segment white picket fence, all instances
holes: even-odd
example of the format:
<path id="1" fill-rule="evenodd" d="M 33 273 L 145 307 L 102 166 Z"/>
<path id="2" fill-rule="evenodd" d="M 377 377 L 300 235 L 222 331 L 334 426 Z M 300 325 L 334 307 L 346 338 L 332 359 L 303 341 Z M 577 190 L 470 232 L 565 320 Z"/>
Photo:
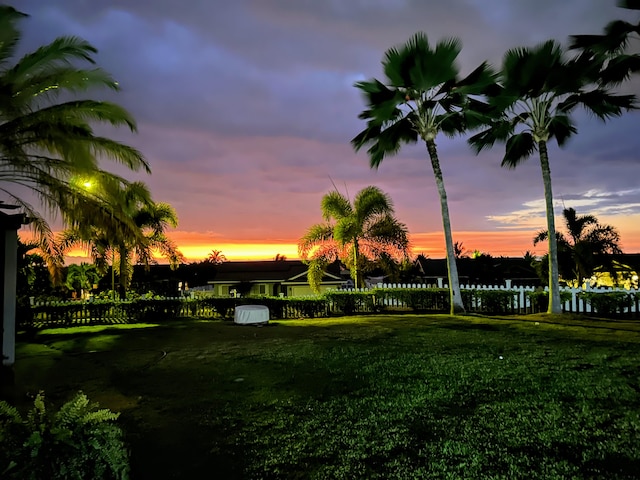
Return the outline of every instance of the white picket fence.
<path id="1" fill-rule="evenodd" d="M 561 292 L 569 292 L 572 298 L 563 303 L 563 311 L 571 313 L 592 313 L 593 309 L 589 302 L 579 296 L 580 293 L 591 292 L 597 293 L 616 292 L 624 292 L 631 295 L 637 294 L 640 290 L 636 289 L 630 289 L 606 287 L 591 287 L 587 284 L 586 288 L 559 287 Z M 511 280 L 507 279 L 504 285 L 460 285 L 461 290 L 493 290 L 514 291 L 514 308 L 522 313 L 531 312 L 533 308 L 531 299 L 527 293 L 533 291 L 540 290 L 540 287 L 524 286 L 513 286 Z M 444 282 L 442 278 L 438 278 L 436 284 L 413 284 L 379 283 L 375 285 L 370 285 L 368 288 L 358 289 L 358 291 L 366 291 L 375 288 L 448 288 L 448 285 Z M 632 314 L 640 312 L 640 303 L 637 299 L 629 307 L 625 307 L 622 313 L 628 313 Z M 401 306 L 396 300 L 388 299 L 384 302 L 390 306 Z M 548 291 L 548 287 L 544 287 L 544 291 Z M 355 289 L 348 289 L 354 292 Z"/>

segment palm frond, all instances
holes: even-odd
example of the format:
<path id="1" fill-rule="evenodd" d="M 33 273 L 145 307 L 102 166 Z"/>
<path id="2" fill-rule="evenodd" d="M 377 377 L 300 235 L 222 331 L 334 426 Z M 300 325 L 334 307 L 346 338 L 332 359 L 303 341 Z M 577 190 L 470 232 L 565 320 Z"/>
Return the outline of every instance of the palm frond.
<path id="1" fill-rule="evenodd" d="M 536 145 L 530 132 L 521 132 L 510 137 L 507 141 L 505 154 L 502 161 L 501 166 L 508 168 L 514 168 L 522 162 L 531 156 L 536 149 Z"/>
<path id="2" fill-rule="evenodd" d="M 548 130 L 550 137 L 554 137 L 559 145 L 562 146 L 566 143 L 567 139 L 577 132 L 577 130 L 571 122 L 571 118 L 567 115 L 557 114 L 552 117 L 548 126 Z"/>
<path id="3" fill-rule="evenodd" d="M 20 20 L 29 16 L 7 5 L 0 5 L 0 67 L 7 63 L 14 53 L 20 38 L 20 32 L 16 25 Z"/>
<path id="4" fill-rule="evenodd" d="M 369 225 L 364 233 L 366 239 L 385 246 L 389 246 L 396 250 L 400 251 L 404 253 L 408 253 L 409 243 L 408 229 L 406 225 L 390 215 L 384 215 Z"/>
<path id="5" fill-rule="evenodd" d="M 529 97 L 537 97 L 550 90 L 567 80 L 563 67 L 563 53 L 560 44 L 553 40 L 549 40 L 530 48 L 517 48 L 508 50 L 504 57 L 502 71 L 502 83 L 507 93 L 518 98 Z"/>
<path id="6" fill-rule="evenodd" d="M 489 128 L 474 135 L 469 138 L 468 142 L 476 154 L 489 149 L 497 142 L 505 144 L 513 132 L 513 123 L 503 118 L 495 121 L 491 121 Z"/>
<path id="7" fill-rule="evenodd" d="M 310 227 L 302 238 L 298 242 L 298 253 L 301 259 L 305 260 L 308 259 L 310 253 L 314 248 L 319 247 L 328 242 L 333 242 L 333 226 L 326 224 L 315 224 Z"/>
<path id="8" fill-rule="evenodd" d="M 24 83 L 13 82 L 13 101 L 26 107 L 45 104 L 54 100 L 63 93 L 74 93 L 83 92 L 95 87 L 109 86 L 116 83 L 110 74 L 100 69 L 83 70 L 68 66 L 63 66 L 41 72 L 38 76 L 30 76 L 26 78 Z"/>
<path id="9" fill-rule="evenodd" d="M 340 218 L 333 227 L 333 238 L 341 248 L 351 244 L 359 238 L 362 234 L 362 226 L 354 215 Z"/>
<path id="10" fill-rule="evenodd" d="M 63 36 L 56 39 L 50 43 L 39 48 L 33 52 L 25 54 L 15 65 L 8 74 L 12 82 L 22 82 L 29 76 L 34 76 L 47 69 L 60 65 L 73 65 L 74 61 L 81 60 L 93 64 L 95 63 L 93 55 L 97 53 L 97 49 L 81 38 L 70 36 Z M 116 91 L 119 88 L 116 82 L 109 86 Z"/>
<path id="11" fill-rule="evenodd" d="M 635 95 L 614 95 L 603 89 L 594 89 L 594 90 L 576 95 L 575 100 L 587 110 L 601 120 L 605 120 L 612 117 L 620 116 L 624 110 L 629 110 L 636 107 L 636 99 Z"/>
<path id="12" fill-rule="evenodd" d="M 413 115 L 409 115 L 384 128 L 379 125 L 369 123 L 366 129 L 356 136 L 351 142 L 357 152 L 366 145 L 371 145 L 367 151 L 370 161 L 370 166 L 377 169 L 386 156 L 396 154 L 404 143 L 409 144 L 416 143 L 418 139 L 418 134 L 414 127 L 413 119 Z"/>
<path id="13" fill-rule="evenodd" d="M 373 80 L 365 82 L 357 82 L 354 86 L 362 91 L 366 103 L 369 108 L 359 115 L 360 119 L 369 119 L 381 125 L 387 122 L 392 121 L 398 117 L 399 113 L 397 106 L 405 100 L 401 93 L 397 90 L 390 89 L 374 78 Z"/>
<path id="14" fill-rule="evenodd" d="M 460 112 L 453 112 L 436 116 L 434 124 L 438 125 L 440 131 L 449 137 L 453 137 L 466 131 L 468 126 L 466 122 L 465 114 Z"/>
<path id="15" fill-rule="evenodd" d="M 603 85 L 617 85 L 629 79 L 631 75 L 640 72 L 640 55 L 636 54 L 621 54 L 609 59 L 609 60 L 606 66 L 600 73 L 600 80 Z"/>
<path id="16" fill-rule="evenodd" d="M 323 218 L 328 221 L 332 219 L 340 219 L 351 215 L 352 211 L 352 207 L 348 199 L 338 191 L 334 190 L 323 196 L 321 202 L 321 209 Z"/>
<path id="17" fill-rule="evenodd" d="M 357 221 L 361 225 L 365 225 L 370 219 L 383 214 L 393 214 L 393 203 L 391 197 L 382 191 L 379 187 L 373 186 L 368 186 L 359 191 L 356 195 L 353 203 L 354 207 L 354 211 Z"/>
<path id="18" fill-rule="evenodd" d="M 136 132 L 136 123 L 134 119 L 128 111 L 119 105 L 109 102 L 104 101 L 82 100 L 75 100 L 49 106 L 38 110 L 24 116 L 20 120 L 22 125 L 27 128 L 30 123 L 36 124 L 41 123 L 48 122 L 60 128 L 66 125 L 71 126 L 85 126 L 89 122 L 97 122 L 106 123 L 114 127 L 127 126 L 132 132 Z"/>
<path id="19" fill-rule="evenodd" d="M 498 88 L 497 81 L 498 75 L 487 62 L 484 62 L 480 65 L 464 78 L 456 82 L 455 87 L 455 91 L 464 95 L 489 95 L 496 94 Z"/>

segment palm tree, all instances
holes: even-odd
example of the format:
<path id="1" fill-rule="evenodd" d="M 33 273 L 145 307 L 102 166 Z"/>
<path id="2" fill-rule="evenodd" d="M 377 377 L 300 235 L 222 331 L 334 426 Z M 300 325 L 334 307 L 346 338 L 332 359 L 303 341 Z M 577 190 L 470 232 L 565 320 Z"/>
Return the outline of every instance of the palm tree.
<path id="1" fill-rule="evenodd" d="M 439 132 L 452 137 L 474 126 L 483 115 L 483 104 L 475 97 L 493 86 L 493 74 L 485 62 L 464 79 L 459 79 L 459 70 L 455 62 L 461 50 L 461 42 L 456 39 L 449 39 L 438 42 L 434 49 L 430 47 L 426 34 L 418 33 L 401 47 L 388 49 L 382 62 L 387 84 L 375 79 L 356 83 L 356 87 L 364 93 L 368 108 L 360 114 L 359 118 L 367 120 L 367 127 L 351 141 L 356 151 L 365 146 L 370 146 L 368 152 L 371 168 L 377 168 L 387 155 L 397 154 L 403 144 L 412 144 L 420 140 L 425 142 L 439 194 L 446 249 L 452 313 L 464 312 L 458 277 L 447 197 L 435 141 Z"/>
<path id="2" fill-rule="evenodd" d="M 310 227 L 307 232 L 298 242 L 298 251 L 301 258 L 309 263 L 309 283 L 316 292 L 326 265 L 338 259 L 344 261 L 349 268 L 356 287 L 362 286 L 363 282 L 360 272 L 363 261 L 377 259 L 384 253 L 394 258 L 403 258 L 409 254 L 409 245 L 407 228 L 394 217 L 394 209 L 390 197 L 375 186 L 368 186 L 357 193 L 352 204 L 348 198 L 337 191 L 333 191 L 323 196 L 321 203 L 322 216 L 327 223 L 317 224 Z"/>
<path id="3" fill-rule="evenodd" d="M 142 230 L 145 240 L 141 242 L 134 242 L 129 246 L 124 247 L 128 250 L 121 249 L 119 253 L 121 261 L 121 278 L 122 276 L 122 259 L 129 257 L 128 267 L 135 263 L 142 264 L 147 267 L 152 263 L 156 263 L 153 253 L 156 252 L 169 261 L 170 266 L 174 269 L 184 261 L 184 257 L 173 240 L 166 236 L 166 230 L 170 227 L 177 228 L 178 220 L 176 211 L 170 204 L 162 202 L 149 202 L 140 206 L 133 214 L 133 219 L 136 225 Z"/>
<path id="4" fill-rule="evenodd" d="M 94 284 L 97 284 L 101 277 L 94 265 L 84 262 L 80 264 L 73 264 L 68 267 L 67 270 L 65 285 L 68 289 L 77 293 L 79 298 L 84 298 L 85 292 L 89 292 L 93 287 Z"/>
<path id="5" fill-rule="evenodd" d="M 79 177 L 99 172 L 106 175 L 99 167 L 98 159 L 113 160 L 135 170 L 150 170 L 140 152 L 119 142 L 95 134 L 92 124 L 104 124 L 117 127 L 124 126 L 136 131 L 135 121 L 127 111 L 114 103 L 76 98 L 78 94 L 94 88 L 119 89 L 118 84 L 110 75 L 98 68 L 79 68 L 75 66 L 80 62 L 95 64 L 93 56 L 98 51 L 85 41 L 75 37 L 61 37 L 16 60 L 14 58 L 21 36 L 18 23 L 27 16 L 11 7 L 2 5 L 0 9 L 0 190 L 16 203 L 23 206 L 31 218 L 37 220 L 32 224 L 40 235 L 50 236 L 51 232 L 42 217 L 21 195 L 26 189 L 34 192 L 47 210 L 61 212 L 65 221 L 77 203 L 94 203 L 96 208 L 109 209 L 109 205 L 97 196 L 85 195 L 73 181 Z"/>
<path id="6" fill-rule="evenodd" d="M 553 138 L 562 147 L 570 136 L 578 132 L 570 115 L 580 106 L 602 120 L 621 115 L 624 109 L 632 109 L 636 98 L 631 95 L 614 95 L 605 87 L 597 83 L 603 64 L 581 56 L 566 60 L 561 46 L 553 39 L 531 48 L 518 48 L 509 50 L 504 57 L 499 88 L 491 92 L 489 103 L 494 109 L 494 117 L 486 129 L 470 138 L 469 142 L 477 153 L 499 142 L 507 144 L 501 166 L 514 169 L 537 150 L 541 166 L 545 198 L 548 236 L 550 297 L 548 313 L 561 313 L 558 277 L 558 260 L 551 177 L 547 143 Z"/>
<path id="7" fill-rule="evenodd" d="M 214 249 L 209 253 L 207 258 L 206 261 L 215 265 L 218 265 L 223 263 L 227 261 L 227 259 L 225 255 L 220 250 L 216 250 Z"/>
<path id="8" fill-rule="evenodd" d="M 119 189 L 105 193 L 106 198 L 110 198 L 116 213 L 115 217 L 83 218 L 80 212 L 75 212 L 76 225 L 62 232 L 59 240 L 60 250 L 65 251 L 73 246 L 80 245 L 88 250 L 99 271 L 104 271 L 111 259 L 112 275 L 116 270 L 119 275 L 119 283 L 120 297 L 124 299 L 131 277 L 134 262 L 147 266 L 154 261 L 152 254 L 156 251 L 170 262 L 173 269 L 185 259 L 174 242 L 166 236 L 166 228 L 177 226 L 178 221 L 176 212 L 169 204 L 152 202 L 147 186 L 140 182 L 127 183 Z"/>
<path id="9" fill-rule="evenodd" d="M 567 256 L 568 263 L 559 258 L 559 273 L 566 279 L 571 278 L 577 280 L 577 286 L 582 286 L 584 279 L 591 277 L 595 268 L 604 265 L 613 273 L 613 260 L 612 255 L 623 253 L 619 246 L 620 235 L 613 226 L 600 224 L 594 215 L 578 215 L 574 208 L 564 208 L 563 214 L 567 235 L 556 231 L 559 257 Z M 534 239 L 534 245 L 542 241 L 548 240 L 548 231 L 540 231 Z M 563 265 L 569 265 L 563 269 Z"/>

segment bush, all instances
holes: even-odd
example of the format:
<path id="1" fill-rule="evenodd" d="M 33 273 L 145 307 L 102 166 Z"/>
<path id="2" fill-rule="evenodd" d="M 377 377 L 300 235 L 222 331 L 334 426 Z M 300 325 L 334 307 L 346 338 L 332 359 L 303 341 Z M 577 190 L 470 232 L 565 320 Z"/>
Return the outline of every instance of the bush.
<path id="1" fill-rule="evenodd" d="M 549 302 L 548 295 L 548 291 L 531 291 L 525 293 L 529 298 L 531 302 L 534 312 L 543 312 L 547 311 Z M 560 295 L 561 303 L 565 304 L 564 303 L 571 300 L 571 293 L 564 291 L 560 291 Z"/>
<path id="2" fill-rule="evenodd" d="M 241 304 L 255 304 L 268 306 L 271 319 L 297 318 L 313 318 L 327 315 L 327 300 L 322 297 L 285 297 L 263 296 L 250 296 L 241 298 Z"/>
<path id="3" fill-rule="evenodd" d="M 375 311 L 374 306 L 374 291 L 365 291 L 361 292 L 351 291 L 331 291 L 325 293 L 323 296 L 328 302 L 333 303 L 336 308 L 345 315 L 352 315 L 359 312 L 365 312 L 367 313 Z"/>
<path id="4" fill-rule="evenodd" d="M 517 292 L 510 290 L 471 290 L 474 306 L 473 311 L 494 314 L 504 314 L 513 313 L 514 303 L 514 296 Z M 466 301 L 464 305 L 468 305 Z"/>
<path id="5" fill-rule="evenodd" d="M 623 313 L 624 309 L 632 306 L 635 296 L 626 292 L 584 292 L 580 294 L 580 298 L 584 299 L 592 308 L 597 313 L 601 315 L 610 315 L 618 313 Z"/>
<path id="6" fill-rule="evenodd" d="M 403 304 L 417 312 L 430 311 L 449 311 L 449 290 L 438 288 L 422 288 L 418 289 L 412 288 L 375 288 L 373 292 L 377 306 L 383 308 L 389 303 L 393 304 L 397 302 Z"/>
<path id="7" fill-rule="evenodd" d="M 114 423 L 120 414 L 104 409 L 98 409 L 96 404 L 91 404 L 85 395 L 80 392 L 71 400 L 62 406 L 58 412 L 52 415 L 45 408 L 44 396 L 41 391 L 36 397 L 33 408 L 24 419 L 16 409 L 5 402 L 0 402 L 0 474 L 3 479 L 48 480 L 73 480 L 96 479 L 118 480 L 127 479 L 129 474 L 129 456 L 122 439 L 123 435 L 121 429 Z"/>

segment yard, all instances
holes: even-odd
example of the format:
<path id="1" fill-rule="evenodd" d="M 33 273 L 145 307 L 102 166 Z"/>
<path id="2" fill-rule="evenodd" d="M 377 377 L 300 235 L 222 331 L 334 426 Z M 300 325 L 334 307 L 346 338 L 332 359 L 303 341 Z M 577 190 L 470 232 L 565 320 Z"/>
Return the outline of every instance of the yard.
<path id="1" fill-rule="evenodd" d="M 229 322 L 185 320 L 168 323 L 44 330 L 30 341 L 22 338 L 17 351 L 15 398 L 27 407 L 28 395 L 44 389 L 48 401 L 60 404 L 80 389 L 100 405 L 122 413 L 120 418 L 131 452 L 133 479 L 264 479 L 577 478 L 637 478 L 640 467 L 640 323 L 546 316 L 496 317 L 429 315 L 386 315 L 333 319 L 276 321 L 265 327 L 240 327 Z"/>

